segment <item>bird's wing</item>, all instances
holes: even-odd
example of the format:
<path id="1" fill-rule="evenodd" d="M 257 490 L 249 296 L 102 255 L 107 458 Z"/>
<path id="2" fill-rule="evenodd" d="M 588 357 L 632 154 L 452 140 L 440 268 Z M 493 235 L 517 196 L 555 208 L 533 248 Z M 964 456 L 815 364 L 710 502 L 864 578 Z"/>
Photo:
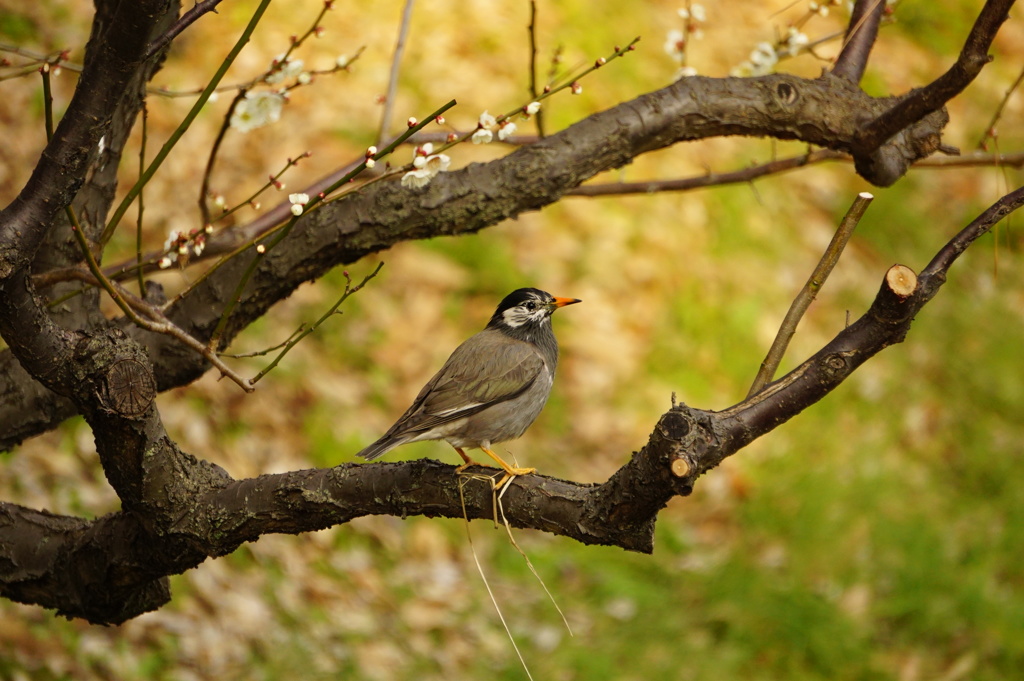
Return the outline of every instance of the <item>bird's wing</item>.
<path id="1" fill-rule="evenodd" d="M 479 333 L 459 346 L 441 369 L 423 388 L 411 407 L 392 429 L 403 432 L 424 431 L 479 412 L 494 404 L 516 397 L 530 387 L 544 369 L 545 363 L 541 355 L 532 344 L 510 338 L 499 331 L 488 329 Z"/>

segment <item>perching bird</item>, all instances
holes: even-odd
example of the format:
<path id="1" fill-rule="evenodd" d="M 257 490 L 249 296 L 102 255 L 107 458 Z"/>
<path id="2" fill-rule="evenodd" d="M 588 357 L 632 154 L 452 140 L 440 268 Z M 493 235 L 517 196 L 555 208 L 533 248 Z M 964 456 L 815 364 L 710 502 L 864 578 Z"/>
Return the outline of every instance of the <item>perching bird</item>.
<path id="1" fill-rule="evenodd" d="M 397 446 L 411 442 L 443 439 L 453 446 L 465 462 L 459 469 L 478 464 L 465 454 L 464 448 L 480 448 L 502 467 L 506 474 L 498 486 L 511 476 L 531 474 L 537 469 L 512 467 L 491 450 L 491 445 L 520 437 L 537 417 L 548 399 L 558 358 L 558 346 L 549 319 L 556 308 L 581 302 L 577 299 L 556 297 L 535 288 L 522 288 L 511 293 L 502 300 L 485 329 L 468 339 L 455 350 L 440 370 L 423 388 L 403 416 L 377 441 L 360 451 L 358 455 L 368 460 L 376 459 Z"/>

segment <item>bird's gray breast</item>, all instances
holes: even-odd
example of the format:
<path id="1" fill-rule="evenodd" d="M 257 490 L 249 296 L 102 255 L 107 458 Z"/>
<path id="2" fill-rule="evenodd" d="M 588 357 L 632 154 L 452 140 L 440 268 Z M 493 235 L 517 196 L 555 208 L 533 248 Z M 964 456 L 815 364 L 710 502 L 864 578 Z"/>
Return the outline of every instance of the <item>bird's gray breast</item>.
<path id="1" fill-rule="evenodd" d="M 456 428 L 451 429 L 459 432 L 448 435 L 444 438 L 453 445 L 459 447 L 475 447 L 519 438 L 535 420 L 544 407 L 552 388 L 553 374 L 551 367 L 545 364 L 529 388 L 517 397 L 497 403 L 480 412 L 469 417 Z"/>

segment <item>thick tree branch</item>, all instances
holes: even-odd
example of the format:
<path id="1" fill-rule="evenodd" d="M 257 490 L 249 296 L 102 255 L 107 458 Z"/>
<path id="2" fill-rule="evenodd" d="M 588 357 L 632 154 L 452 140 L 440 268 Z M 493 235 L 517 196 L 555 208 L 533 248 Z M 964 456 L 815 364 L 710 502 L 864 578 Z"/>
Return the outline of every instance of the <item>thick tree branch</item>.
<path id="1" fill-rule="evenodd" d="M 865 125 L 862 132 L 858 134 L 852 146 L 854 156 L 861 157 L 873 154 L 896 134 L 927 116 L 939 111 L 945 103 L 964 90 L 977 76 L 990 59 L 988 51 L 1001 25 L 1006 21 L 1010 7 L 1014 4 L 1014 0 L 987 0 L 972 28 L 958 59 L 948 71 L 927 86 L 914 90 L 902 97 L 887 111 Z M 860 172 L 865 172 L 858 166 Z"/>

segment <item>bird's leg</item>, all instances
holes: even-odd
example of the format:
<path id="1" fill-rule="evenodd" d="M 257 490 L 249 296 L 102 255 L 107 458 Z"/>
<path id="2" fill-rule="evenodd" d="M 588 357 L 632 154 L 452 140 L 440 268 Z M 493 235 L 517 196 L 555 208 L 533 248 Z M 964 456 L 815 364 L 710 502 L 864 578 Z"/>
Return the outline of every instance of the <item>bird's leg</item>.
<path id="1" fill-rule="evenodd" d="M 456 468 L 456 473 L 461 472 L 470 466 L 476 465 L 482 467 L 483 465 L 469 457 L 462 448 L 452 445 L 456 451 L 464 461 L 465 463 Z"/>
<path id="2" fill-rule="evenodd" d="M 482 450 L 496 462 L 505 472 L 507 477 L 526 475 L 536 472 L 536 468 L 524 468 L 511 466 L 503 460 L 493 451 L 487 447 L 481 447 Z M 498 486 L 500 487 L 504 480 Z"/>

